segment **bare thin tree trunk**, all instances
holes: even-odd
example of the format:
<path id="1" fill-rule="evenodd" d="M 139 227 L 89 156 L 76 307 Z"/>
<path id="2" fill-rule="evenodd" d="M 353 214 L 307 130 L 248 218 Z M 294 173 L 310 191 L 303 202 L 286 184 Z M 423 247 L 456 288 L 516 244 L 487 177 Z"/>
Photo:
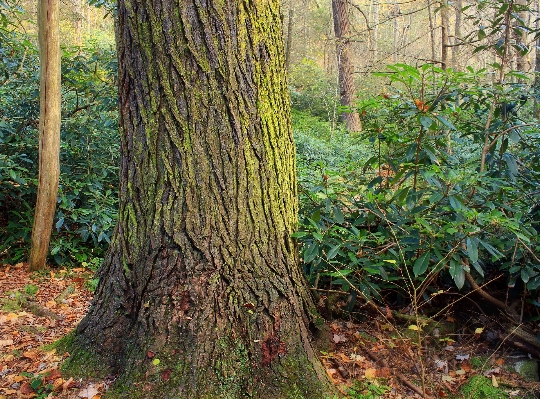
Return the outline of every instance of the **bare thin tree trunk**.
<path id="1" fill-rule="evenodd" d="M 430 39 L 431 43 L 431 58 L 434 63 L 436 59 L 436 49 L 435 32 L 434 25 L 433 16 L 431 8 L 431 0 L 427 0 L 427 6 L 429 22 Z"/>
<path id="2" fill-rule="evenodd" d="M 379 13 L 379 7 L 378 0 L 372 0 L 372 22 L 373 26 L 372 35 L 372 54 L 374 62 L 376 62 L 378 55 L 378 35 Z"/>
<path id="3" fill-rule="evenodd" d="M 455 13 L 454 36 L 454 46 L 452 49 L 452 67 L 457 70 L 460 69 L 458 61 L 459 47 L 457 44 L 461 42 L 462 34 L 461 30 L 462 20 L 462 16 L 463 0 L 454 0 Z"/>
<path id="4" fill-rule="evenodd" d="M 39 132 L 39 177 L 37 197 L 32 233 L 29 266 L 30 270 L 38 270 L 45 267 L 58 193 L 60 133 L 61 107 L 61 84 L 59 18 L 59 0 L 40 0 L 38 8 L 38 29 L 40 56 L 40 109 Z"/>
<path id="5" fill-rule="evenodd" d="M 534 114 L 537 119 L 540 118 L 540 105 L 538 101 L 538 97 L 540 94 L 540 50 L 539 52 L 540 46 L 540 36 L 536 39 L 535 56 L 535 68 L 534 91 Z M 536 0 L 536 11 L 538 15 L 540 12 L 540 0 Z M 535 24 L 537 31 L 540 27 L 540 20 L 537 18 Z"/>
<path id="6" fill-rule="evenodd" d="M 332 0 L 334 27 L 334 31 L 336 39 L 336 48 L 338 67 L 341 106 L 352 107 L 354 106 L 355 95 L 354 73 L 351 57 L 350 28 L 347 7 L 347 0 Z M 344 112 L 342 117 L 349 131 L 359 131 L 362 129 L 359 114 L 353 111 L 348 112 Z"/>
<path id="7" fill-rule="evenodd" d="M 441 60 L 442 68 L 445 69 L 448 67 L 448 60 L 449 38 L 448 31 L 449 27 L 448 6 L 448 0 L 441 0 L 440 6 L 441 20 Z"/>
<path id="8" fill-rule="evenodd" d="M 514 4 L 518 7 L 519 10 L 517 14 L 519 20 L 515 19 L 514 22 L 514 28 L 513 32 L 514 40 L 516 45 L 519 49 L 523 49 L 527 41 L 527 30 L 523 28 L 526 23 L 527 15 L 525 8 L 527 5 L 527 0 L 515 0 Z M 516 59 L 516 70 L 519 71 L 524 72 L 528 69 L 526 64 L 527 62 L 525 57 L 520 50 L 517 50 Z"/>
<path id="9" fill-rule="evenodd" d="M 78 46 L 82 45 L 82 28 L 84 16 L 82 8 L 82 0 L 73 0 L 73 12 L 75 20 L 74 19 L 75 39 L 75 44 Z"/>
<path id="10" fill-rule="evenodd" d="M 393 62 L 396 63 L 398 62 L 398 55 L 399 29 L 399 21 L 398 19 L 400 14 L 400 10 L 399 5 L 396 0 L 394 0 L 394 9 L 393 14 L 394 12 L 393 27 L 394 31 L 393 32 Z"/>
<path id="11" fill-rule="evenodd" d="M 286 68 L 288 72 L 290 69 L 291 60 L 292 38 L 293 25 L 295 24 L 293 23 L 294 17 L 294 8 L 292 0 L 289 6 L 287 29 L 286 52 Z"/>

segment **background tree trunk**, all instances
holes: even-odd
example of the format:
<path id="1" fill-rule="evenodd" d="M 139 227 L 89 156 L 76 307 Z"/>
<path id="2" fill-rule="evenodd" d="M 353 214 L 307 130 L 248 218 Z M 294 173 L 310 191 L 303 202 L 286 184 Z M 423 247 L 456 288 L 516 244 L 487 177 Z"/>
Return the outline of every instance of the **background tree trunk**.
<path id="1" fill-rule="evenodd" d="M 40 106 L 39 129 L 39 176 L 37 198 L 32 233 L 29 266 L 31 271 L 41 269 L 45 267 L 58 193 L 60 136 L 61 108 L 61 64 L 59 32 L 59 0 L 40 0 L 38 7 L 38 29 L 40 60 Z"/>
<path id="2" fill-rule="evenodd" d="M 399 5 L 396 0 L 394 0 L 393 3 L 394 4 L 393 9 L 393 63 L 397 63 L 398 61 L 398 52 L 399 44 L 398 46 L 399 32 L 399 23 L 400 9 Z"/>
<path id="3" fill-rule="evenodd" d="M 292 397 L 323 398 L 329 385 L 325 372 L 312 347 L 309 330 L 318 319 L 305 279 L 298 265 L 297 248 L 291 237 L 297 226 L 295 151 L 290 124 L 290 110 L 278 0 L 259 2 L 184 2 L 119 0 L 117 30 L 122 148 L 119 220 L 110 248 L 102 268 L 93 306 L 76 331 L 70 365 L 84 360 L 86 350 L 98 355 L 99 362 L 121 375 L 117 387 L 130 386 L 130 392 L 117 392 L 125 398 L 287 398 Z"/>
<path id="4" fill-rule="evenodd" d="M 294 24 L 294 6 L 292 2 L 289 6 L 286 41 L 286 68 L 288 72 L 290 69 L 291 61 L 292 41 L 293 37 L 292 33 Z"/>
<path id="5" fill-rule="evenodd" d="M 351 57 L 350 28 L 348 13 L 347 0 L 332 0 L 333 17 L 334 25 L 334 32 L 336 40 L 336 48 L 339 80 L 340 96 L 340 102 L 342 106 L 353 107 L 356 93 L 354 81 L 354 70 Z M 349 131 L 359 131 L 362 129 L 360 117 L 357 112 L 343 112 L 342 117 Z"/>
<path id="6" fill-rule="evenodd" d="M 518 18 L 513 20 L 514 24 L 514 28 L 513 32 L 514 40 L 516 46 L 521 49 L 525 49 L 528 41 L 527 38 L 527 31 L 524 26 L 528 26 L 527 21 L 527 17 L 529 13 L 527 12 L 528 0 L 515 0 L 515 5 L 518 9 L 517 16 Z M 516 70 L 521 72 L 525 72 L 528 70 L 526 57 L 522 53 L 519 49 L 516 52 Z"/>
<path id="7" fill-rule="evenodd" d="M 74 19 L 75 41 L 75 45 L 80 46 L 82 45 L 82 36 L 83 24 L 84 16 L 82 0 L 73 0 L 73 11 Z"/>
<path id="8" fill-rule="evenodd" d="M 448 4 L 447 0 L 443 0 L 440 2 L 441 24 L 441 59 L 442 69 L 446 69 L 449 66 L 448 61 L 449 60 L 448 55 L 448 50 L 450 46 L 449 39 L 449 25 Z"/>
<path id="9" fill-rule="evenodd" d="M 462 33 L 461 29 L 462 23 L 462 18 L 463 0 L 455 0 L 454 3 L 455 14 L 454 33 L 454 38 L 452 50 L 452 67 L 456 70 L 461 70 L 458 59 L 459 51 L 460 46 L 459 45 L 462 41 Z"/>
<path id="10" fill-rule="evenodd" d="M 540 50 L 539 52 L 540 44 L 540 37 L 538 37 L 535 42 L 535 63 L 534 67 L 535 75 L 533 86 L 534 84 L 534 114 L 537 119 L 540 119 L 540 104 L 538 98 L 540 95 Z M 536 0 L 535 5 L 536 10 L 537 14 L 540 13 L 540 0 Z M 535 22 L 535 28 L 538 30 L 540 27 L 540 20 L 537 18 Z"/>
<path id="11" fill-rule="evenodd" d="M 431 45 L 431 58 L 433 63 L 437 59 L 436 56 L 436 47 L 435 42 L 436 44 L 435 35 L 435 29 L 433 19 L 433 15 L 431 7 L 431 0 L 427 0 L 427 6 L 429 22 L 430 41 Z"/>
<path id="12" fill-rule="evenodd" d="M 371 34 L 372 32 L 372 56 L 373 60 L 372 65 L 376 64 L 378 57 L 378 41 L 379 9 L 379 5 L 378 0 L 371 0 L 372 16 L 372 24 L 373 28 Z"/>

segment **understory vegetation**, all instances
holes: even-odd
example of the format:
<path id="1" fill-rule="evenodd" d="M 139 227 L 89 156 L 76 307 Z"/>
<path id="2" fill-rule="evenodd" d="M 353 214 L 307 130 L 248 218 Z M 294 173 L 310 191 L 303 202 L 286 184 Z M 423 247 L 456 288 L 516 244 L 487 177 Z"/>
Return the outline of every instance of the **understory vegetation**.
<path id="1" fill-rule="evenodd" d="M 96 38 L 81 48 L 63 48 L 62 79 L 62 98 L 61 167 L 58 202 L 52 241 L 50 247 L 50 262 L 55 265 L 89 263 L 103 256 L 116 221 L 119 154 L 116 89 L 116 55 L 112 47 Z M 4 31 L 1 36 L 0 55 L 0 137 L 0 256 L 5 262 L 14 263 L 27 260 L 37 188 L 37 166 L 38 158 L 37 133 L 39 113 L 39 64 L 37 48 L 31 38 L 14 31 Z"/>
<path id="2" fill-rule="evenodd" d="M 363 131 L 349 134 L 335 119 L 338 112 L 334 86 L 315 63 L 303 62 L 291 70 L 291 90 L 301 206 L 299 231 L 294 235 L 300 243 L 304 270 L 315 288 L 339 289 L 350 293 L 346 311 L 353 311 L 357 298 L 382 300 L 391 291 L 397 301 L 429 302 L 452 286 L 459 290 L 487 283 L 494 277 L 505 282 L 512 298 L 526 301 L 531 310 L 540 305 L 535 299 L 540 282 L 538 191 L 540 187 L 539 136 L 533 109 L 536 99 L 529 76 L 519 72 L 501 73 L 501 66 L 459 72 L 426 65 L 395 64 L 376 74 L 383 90 L 363 99 L 357 107 L 362 116 Z M 97 267 L 107 247 L 116 218 L 119 150 L 117 128 L 115 51 L 98 39 L 87 41 L 83 47 L 63 48 L 62 82 L 63 86 L 61 181 L 49 262 L 59 265 L 90 265 Z M 0 255 L 6 264 L 26 260 L 36 192 L 37 166 L 38 70 L 37 50 L 30 37 L 4 28 L 1 39 L 0 139 Z"/>

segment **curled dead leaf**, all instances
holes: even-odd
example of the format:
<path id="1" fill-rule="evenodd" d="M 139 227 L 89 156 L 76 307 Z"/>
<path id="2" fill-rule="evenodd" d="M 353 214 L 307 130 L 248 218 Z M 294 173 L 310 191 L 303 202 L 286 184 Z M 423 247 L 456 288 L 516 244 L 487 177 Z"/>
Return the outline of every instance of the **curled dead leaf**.
<path id="1" fill-rule="evenodd" d="M 365 378 L 372 379 L 376 378 L 377 374 L 377 370 L 373 368 L 369 368 L 367 369 L 366 369 L 364 374 Z"/>
<path id="2" fill-rule="evenodd" d="M 8 346 L 13 345 L 14 341 L 11 339 L 6 339 L 4 340 L 0 340 L 0 347 Z"/>
<path id="3" fill-rule="evenodd" d="M 88 399 L 93 399 L 97 394 L 98 396 L 99 392 L 94 385 L 90 384 L 85 388 L 84 388 L 78 393 L 78 397 Z"/>
<path id="4" fill-rule="evenodd" d="M 164 370 L 161 374 L 161 379 L 164 381 L 169 381 L 170 379 L 171 373 L 171 369 L 167 368 L 169 369 Z"/>
<path id="5" fill-rule="evenodd" d="M 24 395 L 28 395 L 34 392 L 34 391 L 30 385 L 30 383 L 28 382 L 24 382 L 20 387 L 20 392 Z"/>
<path id="6" fill-rule="evenodd" d="M 76 386 L 76 384 L 73 379 L 74 378 L 70 378 L 62 384 L 62 391 L 64 391 L 68 390 L 68 389 Z"/>
<path id="7" fill-rule="evenodd" d="M 23 357 L 32 360 L 36 360 L 39 356 L 39 354 L 35 351 L 27 351 L 23 353 Z"/>
<path id="8" fill-rule="evenodd" d="M 55 380 L 54 379 L 53 385 L 53 389 L 54 391 L 58 391 L 62 389 L 65 382 L 63 378 L 59 378 Z"/>
<path id="9" fill-rule="evenodd" d="M 347 338 L 345 336 L 337 334 L 333 334 L 333 342 L 337 344 L 337 343 L 346 342 L 347 340 Z"/>

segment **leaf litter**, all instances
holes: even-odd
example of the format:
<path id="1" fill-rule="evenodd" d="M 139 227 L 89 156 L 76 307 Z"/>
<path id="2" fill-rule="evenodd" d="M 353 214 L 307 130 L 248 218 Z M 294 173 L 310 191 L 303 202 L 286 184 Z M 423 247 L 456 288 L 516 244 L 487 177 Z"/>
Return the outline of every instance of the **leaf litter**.
<path id="1" fill-rule="evenodd" d="M 418 346 L 411 335 L 418 332 L 406 325 L 396 326 L 394 319 L 390 324 L 388 315 L 365 313 L 363 322 L 336 320 L 328 323 L 328 339 L 320 356 L 329 378 L 345 396 L 353 392 L 371 397 L 373 387 L 382 387 L 373 398 L 422 398 L 422 389 L 419 382 L 422 369 L 425 374 L 427 398 L 459 396 L 459 388 L 473 376 L 484 375 L 493 386 L 504 385 L 510 388 L 508 394 L 514 397 L 524 393 L 524 389 L 535 390 L 539 383 L 524 382 L 515 374 L 500 367 L 504 361 L 501 356 L 488 358 L 481 368 L 471 363 L 471 357 L 486 353 L 487 347 L 480 339 L 478 334 L 470 334 L 472 338 L 459 343 L 444 341 L 440 332 L 423 342 L 420 361 Z M 64 379 L 60 370 L 61 362 L 70 354 L 47 351 L 44 347 L 71 332 L 87 312 L 92 296 L 84 284 L 93 275 L 88 269 L 55 269 L 33 274 L 27 272 L 27 265 L 20 263 L 14 266 L 0 265 L 0 399 L 24 398 L 49 399 L 100 399 L 110 382 L 102 381 Z M 164 370 L 162 377 L 165 381 L 170 378 L 170 370 Z M 147 352 L 147 357 L 159 362 L 152 352 Z"/>
<path id="2" fill-rule="evenodd" d="M 92 399 L 99 399 L 99 384 L 90 389 L 84 382 L 71 379 L 64 379 L 59 369 L 62 361 L 69 354 L 57 353 L 53 350 L 47 351 L 44 346 L 54 342 L 72 331 L 88 310 L 92 294 L 83 286 L 93 272 L 85 269 L 62 269 L 30 274 L 27 270 L 27 264 L 20 263 L 13 266 L 5 265 L 0 267 L 0 399 L 15 398 L 69 398 L 84 397 Z M 87 396 L 77 395 L 86 389 Z"/>

